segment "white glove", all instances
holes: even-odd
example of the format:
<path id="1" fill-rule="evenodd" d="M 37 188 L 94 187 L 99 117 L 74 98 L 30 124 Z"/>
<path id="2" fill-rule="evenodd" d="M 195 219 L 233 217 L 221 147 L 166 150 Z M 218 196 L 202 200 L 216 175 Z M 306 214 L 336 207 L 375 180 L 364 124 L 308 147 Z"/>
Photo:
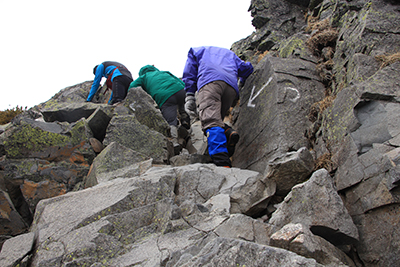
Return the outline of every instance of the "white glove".
<path id="1" fill-rule="evenodd" d="M 190 95 L 190 94 L 186 96 L 185 101 L 185 110 L 188 115 L 192 117 L 197 117 L 197 113 L 196 100 L 194 95 Z"/>

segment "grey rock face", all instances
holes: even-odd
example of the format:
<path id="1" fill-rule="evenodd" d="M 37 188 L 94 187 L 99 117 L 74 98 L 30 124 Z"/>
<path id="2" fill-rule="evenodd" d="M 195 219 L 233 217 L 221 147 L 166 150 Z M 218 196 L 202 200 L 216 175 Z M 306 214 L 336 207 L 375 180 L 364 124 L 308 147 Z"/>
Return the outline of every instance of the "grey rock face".
<path id="1" fill-rule="evenodd" d="M 183 254 L 176 264 L 166 266 L 183 266 L 187 267 L 196 266 L 227 266 L 231 267 L 240 266 L 277 266 L 324 266 L 319 264 L 313 259 L 307 259 L 289 251 L 271 247 L 259 245 L 251 242 L 248 242 L 237 239 L 232 239 L 218 238 L 210 242 L 200 250 L 199 254 L 194 257 L 190 254 Z"/>
<path id="2" fill-rule="evenodd" d="M 240 105 L 233 109 L 230 121 L 241 137 L 232 160 L 234 168 L 220 168 L 213 165 L 205 154 L 207 144 L 199 122 L 194 122 L 191 136 L 197 154 L 190 154 L 184 149 L 181 155 L 171 158 L 168 126 L 152 99 L 140 87 L 130 90 L 124 102 L 117 106 L 106 105 L 107 95 L 97 94 L 93 103 L 84 103 L 92 82 L 87 82 L 64 89 L 52 98 L 19 116 L 0 130 L 0 240 L 7 240 L 0 254 L 0 265 L 41 266 L 332 266 L 397 266 L 399 261 L 400 140 L 399 117 L 399 31 L 400 16 L 398 2 L 385 0 L 353 1 L 339 0 L 291 1 L 252 0 L 250 6 L 255 32 L 232 45 L 232 50 L 253 64 L 255 71 L 240 90 Z"/>
<path id="3" fill-rule="evenodd" d="M 144 266 L 152 266 L 172 261 L 174 257 L 168 256 L 187 251 L 190 247 L 197 246 L 199 251 L 206 244 L 216 238 L 216 232 L 220 236 L 236 236 L 227 229 L 237 221 L 238 229 L 237 235 L 243 236 L 242 228 L 252 232 L 246 235 L 247 239 L 265 244 L 268 240 L 265 231 L 264 224 L 244 215 L 234 216 L 224 223 L 229 217 L 229 195 L 224 207 L 212 200 L 224 192 L 229 192 L 239 184 L 244 184 L 255 172 L 236 169 L 229 170 L 211 165 L 196 164 L 177 168 L 159 168 L 151 169 L 142 175 L 136 177 L 120 179 L 101 183 L 94 187 L 40 202 L 36 212 L 32 230 L 37 232 L 37 251 L 33 260 L 33 267 L 45 264 L 82 263 L 92 264 L 105 262 L 110 266 L 127 266 L 140 263 Z M 294 261 L 293 257 L 300 257 L 288 252 L 280 252 L 289 257 L 288 262 Z M 234 218 L 241 218 L 241 222 Z M 248 264 L 252 262 L 249 257 Z M 192 207 L 189 212 L 188 207 Z"/>
<path id="4" fill-rule="evenodd" d="M 291 224 L 286 225 L 271 236 L 270 244 L 275 247 L 287 249 L 307 258 L 314 258 L 317 262 L 326 266 L 355 266 L 352 260 L 343 252 L 324 239 L 311 233 L 309 229 L 300 223 L 296 224 Z"/>
<path id="5" fill-rule="evenodd" d="M 101 102 L 106 109 L 107 107 L 106 102 L 106 98 L 110 96 L 110 92 L 106 95 L 103 94 L 105 88 L 103 88 L 97 92 L 92 102 L 89 103 L 85 102 L 89 93 L 92 82 L 88 81 L 63 89 L 49 100 L 37 106 L 42 114 L 45 121 L 50 122 L 56 121 L 63 122 L 75 122 L 81 119 L 82 117 L 87 118 L 94 112 Z"/>
<path id="6" fill-rule="evenodd" d="M 254 73 L 247 81 L 241 93 L 240 112 L 234 125 L 240 134 L 247 137 L 240 139 L 231 163 L 235 166 L 263 172 L 270 161 L 287 153 L 308 146 L 308 141 L 305 135 L 306 130 L 310 127 L 311 123 L 308 119 L 308 113 L 312 104 L 322 99 L 325 89 L 315 69 L 315 64 L 299 59 L 283 59 L 266 56 L 256 67 Z"/>
<path id="7" fill-rule="evenodd" d="M 20 266 L 28 266 L 29 255 L 34 248 L 35 233 L 25 233 L 27 234 L 22 234 L 14 238 L 7 240 L 4 244 L 1 251 L 0 261 L 0 265 L 5 267 L 9 267 L 16 266 L 17 263 Z"/>
<path id="8" fill-rule="evenodd" d="M 356 243 L 359 237 L 358 231 L 351 218 L 340 197 L 337 193 L 334 187 L 330 176 L 325 169 L 320 169 L 313 174 L 309 181 L 295 186 L 290 193 L 286 196 L 284 201 L 270 219 L 269 223 L 279 228 L 289 223 L 300 223 L 310 228 L 313 233 L 326 239 L 333 244 L 338 245 L 342 245 Z"/>
<path id="9" fill-rule="evenodd" d="M 160 110 L 156 108 L 156 103 L 143 89 L 139 87 L 140 88 L 131 88 L 128 92 L 127 96 L 123 104 L 125 107 L 129 107 L 130 111 L 141 124 L 145 125 L 151 129 L 156 131 L 168 137 L 170 136 L 170 129 L 168 124 L 162 115 Z"/>
<path id="10" fill-rule="evenodd" d="M 289 152 L 281 158 L 277 158 L 269 162 L 265 172 L 269 178 L 277 184 L 277 190 L 276 194 L 283 196 L 287 195 L 290 191 L 294 185 L 304 182 L 309 176 L 312 172 L 314 167 L 314 159 L 310 152 L 304 147 L 295 152 Z"/>
<path id="11" fill-rule="evenodd" d="M 87 119 L 88 126 L 89 126 L 92 132 L 94 137 L 101 142 L 103 141 L 105 136 L 107 127 L 111 119 L 99 106 Z"/>
<path id="12" fill-rule="evenodd" d="M 356 223 L 361 238 L 355 245 L 364 266 L 387 266 L 392 264 L 396 258 L 395 253 L 381 254 L 381 243 L 371 241 L 376 237 L 368 222 L 376 220 L 380 221 L 378 231 L 387 232 L 384 228 L 390 229 L 391 237 L 398 236 L 398 232 L 388 220 L 396 222 L 394 215 L 398 209 L 398 143 L 397 116 L 399 89 L 398 72 L 399 64 L 396 60 L 383 64 L 382 56 L 395 56 L 399 46 L 399 23 L 398 4 L 393 1 L 327 1 L 310 1 L 308 14 L 310 23 L 303 28 L 305 32 L 297 31 L 296 35 L 281 41 L 269 50 L 266 56 L 260 54 L 259 44 L 266 42 L 270 36 L 284 36 L 285 32 L 279 30 L 277 19 L 269 19 L 270 4 L 265 1 L 252 1 L 251 8 L 258 30 L 248 37 L 234 44 L 231 48 L 246 59 L 259 67 L 268 55 L 283 58 L 301 58 L 317 64 L 323 83 L 328 86 L 326 93 L 329 97 L 318 103 L 319 108 L 329 101 L 334 101 L 320 112 L 307 133 L 310 142 L 305 146 L 314 149 L 312 153 L 317 161 L 315 166 L 326 166 L 333 176 L 334 184 L 353 220 L 359 222 L 362 217 L 363 223 Z M 245 167 L 263 171 L 255 167 L 260 160 L 260 154 L 264 155 L 263 159 L 273 160 L 281 158 L 272 153 L 267 154 L 265 147 L 270 146 L 268 139 L 276 140 L 270 130 L 264 130 L 265 120 L 272 129 L 278 128 L 270 122 L 270 114 L 278 114 L 268 106 L 265 110 L 271 111 L 256 117 L 260 120 L 252 119 L 253 127 L 250 132 L 256 132 L 256 126 L 262 129 L 256 137 L 250 134 L 247 141 L 240 139 L 246 145 L 244 150 L 261 151 L 245 157 L 252 159 Z M 323 37 L 324 23 L 328 25 L 328 29 L 338 31 L 337 40 L 331 45 L 320 45 L 319 55 L 307 56 L 307 41 L 318 35 Z M 245 117 L 237 117 L 236 125 L 244 124 L 244 120 L 251 117 L 247 113 Z M 386 251 L 393 251 L 399 247 L 393 243 L 392 237 Z M 372 214 L 376 212 L 388 216 L 383 220 L 379 220 Z M 259 79 L 265 84 L 270 75 L 266 74 Z M 257 139 L 263 140 L 256 146 L 251 146 L 251 142 Z M 285 144 L 285 141 L 272 141 L 271 144 Z M 319 25 L 312 23 L 317 15 Z M 248 91 L 250 79 L 244 89 Z M 271 102 L 272 96 L 262 104 Z M 239 114 L 244 114 L 242 104 Z M 265 94 L 261 92 L 257 98 Z M 294 121 L 289 125 L 297 125 Z M 285 137 L 291 136 L 285 133 Z"/>
<path id="13" fill-rule="evenodd" d="M 87 176 L 83 182 L 85 187 L 90 187 L 109 180 L 112 179 L 136 176 L 141 175 L 150 168 L 152 164 L 152 160 L 144 155 L 118 144 L 119 143 L 112 142 L 96 157 Z"/>
<path id="14" fill-rule="evenodd" d="M 173 154 L 172 143 L 162 134 L 151 129 L 145 125 L 139 123 L 135 116 L 131 115 L 126 115 L 124 116 L 115 116 L 112 118 L 108 127 L 104 141 L 104 145 L 108 145 L 112 142 L 116 142 L 124 146 L 153 158 L 154 162 L 163 164 L 167 163 L 169 159 Z"/>

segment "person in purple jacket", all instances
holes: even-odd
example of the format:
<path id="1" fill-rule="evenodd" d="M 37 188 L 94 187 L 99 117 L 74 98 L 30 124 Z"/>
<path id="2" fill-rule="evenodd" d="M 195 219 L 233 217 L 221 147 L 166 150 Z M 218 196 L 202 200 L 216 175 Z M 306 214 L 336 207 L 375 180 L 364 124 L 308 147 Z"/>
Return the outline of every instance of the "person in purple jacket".
<path id="1" fill-rule="evenodd" d="M 133 80 L 132 76 L 129 70 L 122 64 L 117 62 L 111 61 L 107 61 L 95 66 L 93 70 L 93 73 L 95 76 L 92 86 L 86 101 L 91 102 L 99 87 L 102 77 L 107 78 L 106 83 L 108 88 L 112 90 L 111 97 L 107 104 L 116 104 L 120 102 L 125 99 L 130 84 Z"/>
<path id="2" fill-rule="evenodd" d="M 238 80 L 239 77 L 242 85 L 248 77 L 253 71 L 253 67 L 250 62 L 245 62 L 238 57 L 235 53 L 228 49 L 210 46 L 204 46 L 202 47 L 190 48 L 184 70 L 182 79 L 185 84 L 186 97 L 185 100 L 185 108 L 187 113 L 192 116 L 197 114 L 197 108 L 203 131 L 207 135 L 208 151 L 215 165 L 227 167 L 231 167 L 231 163 L 230 158 L 234 151 L 234 146 L 239 141 L 239 136 L 237 132 L 223 122 L 225 115 L 234 102 L 239 97 Z M 197 99 L 198 106 L 196 106 L 196 101 L 195 94 L 198 90 Z"/>

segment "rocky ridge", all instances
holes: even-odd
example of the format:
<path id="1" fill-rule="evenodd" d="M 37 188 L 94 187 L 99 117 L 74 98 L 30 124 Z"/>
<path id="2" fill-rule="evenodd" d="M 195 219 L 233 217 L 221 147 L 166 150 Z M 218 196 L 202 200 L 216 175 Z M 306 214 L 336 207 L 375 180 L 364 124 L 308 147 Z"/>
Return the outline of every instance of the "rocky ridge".
<path id="1" fill-rule="evenodd" d="M 0 255 L 0 266 L 375 266 L 397 266 L 399 261 L 399 189 L 400 127 L 398 123 L 400 86 L 399 76 L 400 62 L 386 59 L 398 52 L 400 47 L 400 5 L 397 1 L 377 0 L 364 1 L 328 0 L 305 1 L 252 0 L 249 8 L 256 30 L 249 36 L 233 44 L 232 49 L 243 59 L 252 62 L 255 70 L 241 90 L 240 104 L 234 108 L 229 122 L 241 135 L 230 169 L 216 167 L 204 153 L 205 143 L 197 121 L 193 123 L 192 138 L 198 154 L 190 154 L 185 150 L 178 156 L 174 156 L 168 126 L 154 102 L 141 88 L 132 88 L 121 106 L 108 106 L 102 90 L 95 98 L 95 103 L 85 103 L 91 81 L 63 89 L 50 100 L 31 109 L 1 128 L 0 143 L 0 205 L 1 237 L 4 243 Z"/>

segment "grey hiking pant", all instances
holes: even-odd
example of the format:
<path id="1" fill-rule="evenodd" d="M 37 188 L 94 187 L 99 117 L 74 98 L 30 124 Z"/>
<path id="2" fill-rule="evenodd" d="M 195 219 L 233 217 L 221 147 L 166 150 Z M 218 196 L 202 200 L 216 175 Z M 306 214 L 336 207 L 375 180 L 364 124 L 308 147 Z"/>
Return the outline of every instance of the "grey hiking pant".
<path id="1" fill-rule="evenodd" d="M 199 90 L 197 98 L 198 98 L 198 109 L 200 121 L 201 121 L 202 129 L 204 132 L 208 129 L 214 127 L 219 127 L 224 128 L 224 124 L 223 120 L 227 112 L 234 102 L 237 96 L 235 89 L 223 81 L 214 81 L 205 85 Z"/>

